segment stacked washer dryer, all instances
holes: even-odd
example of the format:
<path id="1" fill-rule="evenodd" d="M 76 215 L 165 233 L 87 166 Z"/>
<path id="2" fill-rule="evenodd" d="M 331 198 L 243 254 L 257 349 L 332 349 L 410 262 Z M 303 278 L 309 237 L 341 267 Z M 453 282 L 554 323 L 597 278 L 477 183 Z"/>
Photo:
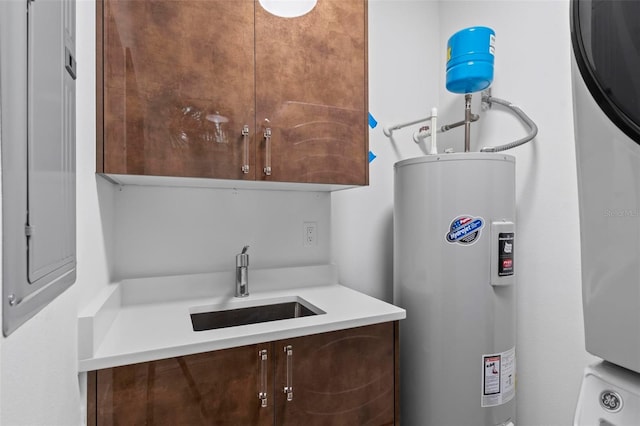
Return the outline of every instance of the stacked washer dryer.
<path id="1" fill-rule="evenodd" d="M 592 0 L 571 0 L 571 34 L 574 53 L 572 63 L 576 153 L 578 174 L 582 260 L 583 301 L 586 350 L 604 360 L 586 368 L 573 424 L 581 426 L 640 425 L 640 19 L 640 1 Z"/>

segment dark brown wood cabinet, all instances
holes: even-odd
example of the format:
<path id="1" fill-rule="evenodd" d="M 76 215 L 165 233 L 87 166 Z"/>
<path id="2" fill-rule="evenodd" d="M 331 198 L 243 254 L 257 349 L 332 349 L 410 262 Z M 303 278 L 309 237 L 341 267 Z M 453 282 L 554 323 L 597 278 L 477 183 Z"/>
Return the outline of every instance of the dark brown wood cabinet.
<path id="1" fill-rule="evenodd" d="M 310 13 L 294 19 L 283 19 L 268 13 L 257 2 L 255 10 L 256 46 L 256 113 L 258 130 L 268 127 L 272 129 L 271 148 L 271 176 L 260 173 L 260 179 L 301 182 L 366 184 L 368 177 L 368 161 L 367 36 L 367 5 L 365 0 L 320 0 Z M 262 167 L 268 164 L 268 147 L 257 145 L 257 163 Z"/>
<path id="2" fill-rule="evenodd" d="M 397 322 L 385 323 L 279 341 L 100 370 L 89 374 L 88 423 L 100 425 L 327 425 L 398 425 L 398 349 Z"/>
<path id="3" fill-rule="evenodd" d="M 99 370 L 91 373 L 96 375 L 95 389 L 89 389 L 89 406 L 95 398 L 96 412 L 89 414 L 89 420 L 95 419 L 96 425 L 273 425 L 273 404 L 262 408 L 257 397 L 264 366 L 258 360 L 258 352 L 267 349 L 268 345 L 251 345 L 242 347 Z M 269 386 L 273 381 L 273 376 L 268 374 Z"/>
<path id="4" fill-rule="evenodd" d="M 396 424 L 396 412 L 395 408 L 397 379 L 395 367 L 398 361 L 395 343 L 397 330 L 392 322 L 302 337 L 276 342 L 276 371 L 275 376 L 276 396 L 275 413 L 276 425 L 313 426 L 391 425 Z M 287 396 L 286 387 L 292 386 L 291 401 Z"/>
<path id="5" fill-rule="evenodd" d="M 97 10 L 97 169 L 99 173 L 359 185 L 368 184 L 367 0 L 320 0 L 311 12 L 298 18 L 280 18 L 265 11 L 257 0 L 144 0 L 99 0 Z"/>
<path id="6" fill-rule="evenodd" d="M 252 179 L 254 175 L 242 173 L 244 151 L 242 129 L 244 125 L 252 126 L 254 119 L 254 61 L 253 0 L 157 1 L 104 0 L 97 3 L 98 52 L 97 56 L 98 148 L 97 171 L 105 173 L 145 175 L 207 177 L 238 179 Z M 249 152 L 249 161 L 253 161 L 253 153 Z"/>

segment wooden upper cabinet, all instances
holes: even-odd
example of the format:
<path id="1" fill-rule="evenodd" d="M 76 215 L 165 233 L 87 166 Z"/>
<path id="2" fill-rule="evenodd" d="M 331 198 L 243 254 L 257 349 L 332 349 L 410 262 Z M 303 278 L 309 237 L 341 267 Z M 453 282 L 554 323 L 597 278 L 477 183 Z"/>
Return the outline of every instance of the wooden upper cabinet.
<path id="1" fill-rule="evenodd" d="M 258 0 L 98 0 L 97 99 L 98 122 L 97 171 L 101 173 L 337 184 L 364 185 L 368 183 L 367 22 L 366 0 L 319 0 L 314 9 L 302 17 L 284 18 L 273 15 L 263 9 Z M 267 128 L 272 132 L 268 144 L 264 135 Z M 249 135 L 242 135 L 246 125 Z M 270 164 L 270 175 L 264 172 Z"/>
<path id="2" fill-rule="evenodd" d="M 282 18 L 271 14 L 256 3 L 255 23 L 256 33 L 256 107 L 259 147 L 257 155 L 261 179 L 299 182 L 368 184 L 367 25 L 366 0 L 318 0 L 315 8 L 305 15 L 295 18 Z M 264 175 L 263 169 L 267 164 L 268 148 L 262 135 L 266 127 L 271 128 L 271 176 Z"/>
<path id="3" fill-rule="evenodd" d="M 103 117 L 97 117 L 103 133 L 98 149 L 102 146 L 102 165 L 98 156 L 98 172 L 122 174 L 253 179 L 254 175 L 243 173 L 244 153 L 243 126 L 254 127 L 254 0 L 168 0 L 151 1 L 104 0 L 98 19 L 102 24 L 102 55 L 98 59 L 98 78 L 102 77 L 102 88 L 98 80 L 98 110 L 103 107 Z M 249 162 L 253 161 L 253 153 L 249 152 Z"/>

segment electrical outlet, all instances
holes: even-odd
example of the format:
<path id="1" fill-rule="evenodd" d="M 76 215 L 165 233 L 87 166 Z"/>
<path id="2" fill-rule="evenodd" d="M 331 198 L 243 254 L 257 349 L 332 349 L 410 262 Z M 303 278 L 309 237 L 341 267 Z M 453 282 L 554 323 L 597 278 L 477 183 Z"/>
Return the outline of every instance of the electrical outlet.
<path id="1" fill-rule="evenodd" d="M 303 225 L 303 246 L 308 247 L 317 246 L 317 222 L 305 222 Z"/>

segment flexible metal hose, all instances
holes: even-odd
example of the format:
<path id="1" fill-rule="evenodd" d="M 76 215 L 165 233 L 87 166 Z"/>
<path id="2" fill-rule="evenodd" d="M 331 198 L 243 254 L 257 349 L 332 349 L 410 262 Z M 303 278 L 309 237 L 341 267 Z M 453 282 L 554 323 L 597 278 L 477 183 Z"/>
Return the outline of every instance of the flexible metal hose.
<path id="1" fill-rule="evenodd" d="M 499 152 L 511 149 L 519 146 L 532 140 L 537 135 L 538 127 L 520 108 L 505 100 L 489 96 L 483 98 L 483 100 L 489 103 L 495 102 L 508 108 L 516 114 L 525 124 L 530 130 L 527 136 L 510 143 L 494 147 L 484 147 L 479 151 L 484 152 Z"/>

